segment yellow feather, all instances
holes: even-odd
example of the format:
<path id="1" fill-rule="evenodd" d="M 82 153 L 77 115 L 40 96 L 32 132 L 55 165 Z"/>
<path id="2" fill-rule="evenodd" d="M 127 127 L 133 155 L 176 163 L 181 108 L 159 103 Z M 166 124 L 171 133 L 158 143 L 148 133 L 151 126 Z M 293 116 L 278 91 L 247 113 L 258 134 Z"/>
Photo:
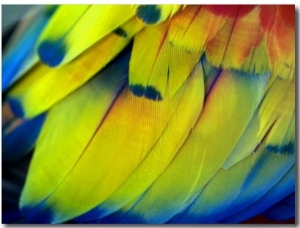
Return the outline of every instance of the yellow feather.
<path id="1" fill-rule="evenodd" d="M 167 28 L 168 23 L 163 23 L 156 26 L 151 26 L 147 27 L 137 34 L 134 39 L 134 43 L 130 61 L 129 80 L 129 84 L 133 89 L 133 86 L 142 86 L 145 90 L 148 85 L 154 87 L 159 93 L 162 98 L 165 94 L 166 86 L 167 82 L 168 62 L 168 54 L 167 47 L 164 42 L 166 34 Z"/>
<path id="2" fill-rule="evenodd" d="M 243 134 L 243 135 L 240 139 L 236 145 L 234 149 L 223 165 L 222 168 L 226 169 L 230 168 L 236 164 L 252 154 L 260 143 L 264 136 L 262 136 L 259 138 L 258 134 L 260 127 L 260 123 L 258 115 L 258 111 L 256 111 Z"/>
<path id="3" fill-rule="evenodd" d="M 244 62 L 251 52 L 251 48 L 255 47 L 259 44 L 262 37 L 262 33 L 260 29 L 259 15 L 259 7 L 255 7 L 250 13 L 245 16 L 241 18 L 233 18 L 227 19 L 222 27 L 216 34 L 214 38 L 208 42 L 206 48 L 207 54 L 207 58 L 217 67 L 221 66 L 227 69 L 240 69 Z"/>
<path id="4" fill-rule="evenodd" d="M 169 42 L 175 46 L 179 46 L 187 52 L 200 53 L 205 49 L 205 44 L 214 37 L 225 21 L 223 17 L 215 15 L 207 10 L 203 7 L 199 6 L 187 6 L 185 10 L 175 15 L 171 20 L 168 35 Z"/>
<path id="5" fill-rule="evenodd" d="M 132 18 L 121 27 L 127 33 L 127 37 L 120 36 L 113 32 L 98 42 L 73 61 L 61 67 L 55 68 L 50 68 L 40 63 L 28 73 L 25 78 L 10 91 L 8 97 L 18 101 L 23 110 L 25 117 L 33 117 L 45 111 L 58 101 L 83 84 L 108 63 L 129 43 L 133 35 L 139 31 L 144 26 L 141 22 L 134 18 Z"/>
<path id="6" fill-rule="evenodd" d="M 175 46 L 168 42 L 167 35 L 168 22 L 154 26 L 150 26 L 146 28 L 138 34 L 135 37 L 130 66 L 129 84 L 133 93 L 139 96 L 144 96 L 150 99 L 156 99 L 151 97 L 147 92 L 147 88 L 154 88 L 158 95 L 158 100 L 164 99 L 165 96 L 173 97 L 178 90 L 190 74 L 200 58 L 201 53 L 191 53 L 179 46 Z M 142 87 L 142 92 L 136 90 L 137 85 L 138 86 Z"/>
<path id="7" fill-rule="evenodd" d="M 254 47 L 252 47 L 250 52 L 244 63 L 241 67 L 241 70 L 248 72 L 253 72 L 257 74 L 262 74 L 270 71 L 271 69 L 270 63 L 270 59 L 268 55 L 266 43 L 266 40 L 263 38 L 258 46 Z"/>
<path id="8" fill-rule="evenodd" d="M 113 193 L 131 174 L 143 160 L 148 153 L 161 137 L 164 132 L 171 132 L 165 128 L 170 124 L 172 130 L 177 123 L 178 114 L 175 115 L 175 120 L 172 119 L 179 103 L 183 105 L 185 100 L 190 98 L 191 89 L 193 92 L 193 99 L 197 95 L 203 98 L 203 80 L 198 69 L 196 73 L 193 81 L 196 83 L 188 83 L 188 86 L 183 87 L 172 99 L 165 99 L 167 101 L 157 102 L 134 96 L 127 87 L 121 94 L 115 102 L 110 111 L 89 143 L 83 151 L 79 159 L 69 170 L 68 174 L 58 183 L 48 179 L 47 173 L 40 172 L 41 175 L 46 174 L 46 176 L 36 177 L 32 170 L 27 182 L 27 186 L 35 186 L 39 180 L 49 181 L 47 189 L 42 183 L 38 189 L 43 187 L 44 197 L 46 192 L 51 195 L 46 199 L 45 204 L 50 207 L 60 212 L 55 214 L 54 222 L 60 222 L 68 218 L 72 218 L 79 215 L 97 205 Z M 38 158 L 44 151 L 39 151 L 39 144 L 33 161 L 39 168 L 42 162 L 47 160 Z M 31 193 L 31 201 L 36 202 L 42 198 L 37 197 L 40 193 L 34 194 Z M 61 172 L 65 173 L 66 166 L 60 166 L 56 168 L 57 173 Z M 66 150 L 66 156 L 73 156 L 73 150 Z M 183 139 L 179 139 L 177 146 L 179 146 Z M 31 204 L 24 200 L 22 204 Z M 86 198 L 87 191 L 91 197 Z M 189 100 L 189 105 L 195 101 Z M 25 186 L 25 192 L 30 192 Z M 186 123 L 189 127 L 192 122 Z M 183 132 L 183 137 L 188 133 Z M 66 160 L 64 164 L 70 164 Z M 36 182 L 30 184 L 31 180 Z M 73 189 L 72 186 L 78 186 Z M 74 158 L 70 159 L 74 162 Z"/>
<path id="9" fill-rule="evenodd" d="M 57 42 L 62 42 L 62 44 L 56 44 L 61 45 L 66 53 L 59 65 L 67 63 L 76 57 L 85 50 L 99 40 L 117 28 L 135 15 L 131 5 L 94 5 L 90 6 L 84 5 L 64 5 L 57 13 L 39 40 L 39 46 L 44 42 L 52 41 Z M 68 18 L 64 18 L 67 13 Z M 80 42 L 77 41 L 80 37 Z"/>
<path id="10" fill-rule="evenodd" d="M 180 149 L 175 158 L 162 175 L 156 181 L 147 192 L 140 203 L 140 207 L 137 207 L 135 212 L 143 217 L 145 221 L 149 220 L 158 213 L 164 214 L 165 211 L 170 216 L 176 213 L 189 203 L 192 197 L 200 191 L 200 190 L 218 170 L 223 164 L 234 148 L 250 120 L 263 94 L 264 86 L 268 77 L 264 76 L 259 77 L 255 76 L 244 76 L 234 73 L 225 70 L 221 75 L 207 99 L 203 110 L 199 120 L 193 129 L 188 139 Z M 166 193 L 163 197 L 159 197 L 163 188 Z M 160 201 L 152 201 L 158 196 Z M 163 221 L 156 220 L 158 223 Z M 148 208 L 152 208 L 151 212 Z"/>
<path id="11" fill-rule="evenodd" d="M 124 205 L 142 194 L 164 170 L 174 157 L 180 147 L 184 142 L 194 125 L 202 109 L 204 94 L 204 90 L 202 66 L 198 64 L 191 76 L 192 78 L 187 81 L 184 85 L 186 88 L 188 96 L 183 96 L 167 127 L 158 141 L 139 166 L 124 183 L 120 188 L 116 190 L 114 194 L 107 199 L 101 204 L 101 209 L 105 208 L 105 213 L 110 213 Z"/>
<path id="12" fill-rule="evenodd" d="M 83 86 L 53 106 L 47 114 L 47 118 L 38 140 L 33 158 L 21 200 L 21 207 L 28 202 L 33 205 L 44 199 L 66 176 L 70 171 L 73 165 L 80 157 L 82 152 L 85 149 L 101 123 L 117 95 L 120 88 L 125 81 L 124 78 L 129 67 L 121 63 L 115 63 L 115 67 L 110 70 L 105 70 Z M 40 168 L 42 163 L 43 169 Z"/>
<path id="13" fill-rule="evenodd" d="M 55 13 L 51 18 L 51 20 L 47 26 L 44 30 L 39 40 L 39 42 L 43 41 L 49 37 L 51 37 L 51 39 L 58 39 L 62 37 L 62 34 L 65 34 L 65 32 L 70 30 L 76 23 L 83 14 L 88 10 L 89 6 L 90 5 L 63 5 L 59 7 Z M 66 15 L 68 15 L 68 19 L 66 21 Z"/>
<path id="14" fill-rule="evenodd" d="M 278 108 L 282 109 L 282 113 L 280 113 L 280 115 L 272 127 L 270 131 L 269 135 L 267 139 L 267 144 L 271 146 L 276 146 L 280 148 L 281 146 L 285 146 L 291 143 L 294 144 L 295 137 L 294 133 L 295 123 L 295 92 L 292 88 L 291 90 L 292 90 L 289 94 L 290 96 L 285 97 L 285 100 L 288 101 L 286 105 L 279 107 Z M 294 88 L 294 86 L 291 87 Z M 281 151 L 284 152 L 286 151 Z"/>
<path id="15" fill-rule="evenodd" d="M 167 91 L 169 95 L 170 96 L 174 96 L 174 95 L 186 80 L 189 75 L 199 60 L 201 55 L 198 53 L 191 53 L 187 52 L 181 48 L 180 47 L 176 47 L 168 43 L 169 49 L 169 61 L 168 72 Z"/>
<path id="16" fill-rule="evenodd" d="M 269 87 L 269 89 L 259 111 L 260 129 L 258 133 L 259 138 L 262 138 L 271 127 L 274 123 L 283 113 L 288 112 L 288 113 L 293 112 L 293 105 L 295 105 L 294 95 L 295 91 L 294 84 L 290 82 L 282 80 L 283 79 L 276 78 Z M 290 107 L 292 109 L 287 111 Z"/>
<path id="17" fill-rule="evenodd" d="M 202 219 L 205 223 L 209 223 L 215 219 L 222 212 L 238 197 L 239 191 L 247 175 L 256 162 L 262 155 L 264 151 L 265 146 L 263 143 L 258 149 L 256 153 L 252 153 L 251 155 L 244 160 L 231 167 L 227 170 L 223 169 L 218 170 L 216 174 L 207 184 L 202 190 L 197 197 L 194 202 L 188 210 L 188 215 L 193 216 L 191 217 L 197 216 L 201 222 Z"/>

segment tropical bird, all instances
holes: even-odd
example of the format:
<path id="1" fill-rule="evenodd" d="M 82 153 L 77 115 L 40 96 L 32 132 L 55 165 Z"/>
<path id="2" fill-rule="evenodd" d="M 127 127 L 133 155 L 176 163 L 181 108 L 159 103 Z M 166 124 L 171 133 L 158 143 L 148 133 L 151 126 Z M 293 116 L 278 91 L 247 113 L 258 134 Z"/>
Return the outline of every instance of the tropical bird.
<path id="1" fill-rule="evenodd" d="M 32 12 L 19 23 L 5 48 L 2 64 L 2 91 L 3 95 L 2 112 L 2 161 L 6 175 L 3 182 L 4 192 L 11 193 L 9 198 L 2 197 L 9 203 L 13 197 L 19 207 L 5 208 L 3 216 L 8 221 L 18 221 L 22 223 L 109 223 L 188 224 L 240 223 L 259 214 L 274 220 L 283 220 L 295 217 L 295 5 L 61 5 L 51 6 Z M 13 174 L 19 172 L 23 175 L 20 181 Z M 27 173 L 26 168 L 26 161 L 29 165 Z"/>

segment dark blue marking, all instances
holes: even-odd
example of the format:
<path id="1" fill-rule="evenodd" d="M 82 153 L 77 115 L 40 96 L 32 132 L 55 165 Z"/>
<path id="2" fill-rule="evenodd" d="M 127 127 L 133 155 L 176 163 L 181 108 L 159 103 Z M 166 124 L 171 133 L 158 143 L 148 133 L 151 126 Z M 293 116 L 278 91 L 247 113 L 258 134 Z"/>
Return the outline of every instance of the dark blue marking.
<path id="1" fill-rule="evenodd" d="M 161 16 L 161 12 L 159 8 L 155 5 L 142 5 L 137 8 L 137 17 L 141 19 L 144 22 L 148 24 L 154 24 L 158 22 Z"/>
<path id="2" fill-rule="evenodd" d="M 52 209 L 48 208 L 45 207 L 44 201 L 43 201 L 38 204 L 32 207 L 28 206 L 21 208 L 21 212 L 23 215 L 25 223 L 34 224 L 48 224 L 52 223 L 53 219 L 53 214 L 54 214 Z"/>
<path id="3" fill-rule="evenodd" d="M 144 96 L 149 99 L 152 100 L 157 101 L 161 101 L 162 99 L 162 97 L 159 91 L 156 90 L 155 87 L 151 86 L 146 86 L 146 89 L 143 85 L 139 84 L 137 85 L 130 85 L 130 89 L 132 93 L 136 96 L 140 97 Z"/>
<path id="4" fill-rule="evenodd" d="M 145 97 L 152 100 L 157 101 L 155 100 L 161 101 L 162 99 L 162 97 L 159 91 L 158 91 L 152 86 L 147 86 L 145 90 Z"/>
<path id="5" fill-rule="evenodd" d="M 136 96 L 140 97 L 144 95 L 145 89 L 145 87 L 140 84 L 138 85 L 130 85 L 130 89 L 132 93 Z"/>
<path id="6" fill-rule="evenodd" d="M 101 209 L 97 207 L 94 208 L 87 212 L 73 219 L 77 223 L 84 223 L 90 221 L 96 220 L 100 217 L 104 217 L 100 215 L 104 214 L 107 211 L 102 209 Z"/>
<path id="7" fill-rule="evenodd" d="M 27 155 L 34 146 L 44 122 L 46 114 L 42 114 L 32 119 L 27 120 L 11 132 L 8 134 L 2 134 L 2 158 L 4 163 L 9 163 L 17 161 Z"/>
<path id="8" fill-rule="evenodd" d="M 63 60 L 65 56 L 66 52 L 66 48 L 64 43 L 62 39 L 61 40 L 55 41 L 45 41 L 39 45 L 38 49 L 38 53 L 42 62 L 50 66 L 51 67 L 55 67 L 59 65 Z"/>
<path id="9" fill-rule="evenodd" d="M 288 143 L 290 144 L 278 146 L 276 145 L 268 145 L 266 148 L 267 151 L 269 152 L 276 153 L 274 154 L 278 153 L 283 155 L 287 155 L 294 154 L 295 148 L 295 146 L 293 142 Z"/>
<path id="10" fill-rule="evenodd" d="M 20 118 L 24 117 L 24 112 L 21 104 L 19 100 L 14 98 L 8 98 L 8 103 L 12 111 L 17 117 L 22 117 Z"/>
<path id="11" fill-rule="evenodd" d="M 115 29 L 114 32 L 116 34 L 121 37 L 126 38 L 128 37 L 128 35 L 124 29 L 120 27 L 119 27 Z"/>

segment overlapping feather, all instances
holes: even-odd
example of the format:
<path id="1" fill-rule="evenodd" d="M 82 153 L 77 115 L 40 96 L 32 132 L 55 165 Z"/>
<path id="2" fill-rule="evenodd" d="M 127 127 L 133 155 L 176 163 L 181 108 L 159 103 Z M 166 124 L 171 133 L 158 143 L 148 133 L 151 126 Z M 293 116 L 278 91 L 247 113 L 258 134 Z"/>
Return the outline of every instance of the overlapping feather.
<path id="1" fill-rule="evenodd" d="M 280 200 L 293 192 L 295 155 L 295 72 L 294 6 L 217 6 L 142 5 L 138 6 L 123 5 L 71 6 L 66 5 L 59 7 L 42 33 L 35 49 L 40 55 L 40 62 L 23 74 L 24 78 L 9 90 L 6 98 L 4 118 L 6 123 L 12 124 L 12 119 L 28 122 L 48 111 L 45 123 L 40 123 L 36 133 L 39 137 L 21 198 L 20 207 L 27 222 L 58 223 L 73 219 L 77 222 L 146 223 L 222 223 L 239 222 L 275 204 L 274 199 Z M 6 130 L 4 142 L 8 147 L 14 134 L 24 135 L 23 124 L 16 124 Z M 14 151 L 13 157 L 33 146 L 37 136 L 27 140 L 19 153 Z M 133 45 L 119 54 L 132 41 Z M 15 81 L 14 75 L 7 81 Z M 38 129 L 44 124 L 40 135 Z M 20 62 L 26 62 L 25 56 Z"/>

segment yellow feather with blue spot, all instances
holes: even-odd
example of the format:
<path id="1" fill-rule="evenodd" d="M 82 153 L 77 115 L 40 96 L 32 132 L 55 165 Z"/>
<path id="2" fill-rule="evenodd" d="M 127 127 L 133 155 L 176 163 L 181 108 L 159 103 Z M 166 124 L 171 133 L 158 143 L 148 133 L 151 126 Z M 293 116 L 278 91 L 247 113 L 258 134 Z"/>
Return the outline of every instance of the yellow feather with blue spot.
<path id="1" fill-rule="evenodd" d="M 73 165 L 80 157 L 82 153 L 99 127 L 122 88 L 126 82 L 128 56 L 125 56 L 112 66 L 95 77 L 89 82 L 79 89 L 71 94 L 68 98 L 61 101 L 54 105 L 47 115 L 47 119 L 44 126 L 37 143 L 38 150 L 34 157 L 33 161 L 37 161 L 37 163 L 33 162 L 30 168 L 32 170 L 28 177 L 28 182 L 29 188 L 25 188 L 21 201 L 21 205 L 25 202 L 29 202 L 33 205 L 41 201 L 45 198 L 53 191 L 53 187 L 59 184 L 69 173 Z M 45 170 L 54 170 L 52 177 L 45 175 Z M 40 167 L 41 163 L 45 163 L 42 170 Z M 57 121 L 63 123 L 63 125 L 57 125 Z M 59 164 L 60 170 L 56 169 L 57 164 Z M 67 112 L 72 109 L 72 114 Z M 36 187 L 31 189 L 31 185 Z M 101 103 L 98 102 L 101 97 Z M 74 122 L 77 123 L 74 127 Z"/>
<path id="2" fill-rule="evenodd" d="M 49 177 L 43 175 L 43 172 L 30 171 L 33 175 L 28 177 L 25 187 L 21 205 L 26 205 L 34 208 L 36 200 L 43 201 L 43 210 L 49 210 L 60 211 L 54 214 L 51 221 L 60 222 L 67 218 L 72 218 L 77 216 L 100 203 L 115 191 L 138 166 L 156 143 L 159 148 L 157 150 L 168 143 L 182 142 L 189 132 L 185 122 L 180 123 L 183 133 L 174 139 L 169 136 L 164 135 L 165 132 L 174 132 L 175 128 L 179 129 L 176 123 L 179 125 L 178 118 L 178 114 L 185 118 L 189 127 L 192 127 L 193 123 L 198 115 L 201 107 L 199 104 L 193 112 L 190 108 L 194 102 L 194 99 L 203 97 L 204 89 L 201 69 L 197 69 L 193 77 L 181 89 L 175 97 L 158 103 L 147 99 L 140 99 L 136 97 L 126 87 L 115 102 L 96 132 L 92 135 L 91 140 L 80 150 L 82 155 L 79 156 L 73 153 L 73 149 L 65 149 L 62 151 L 70 151 L 65 159 L 70 156 L 74 158 L 69 160 L 65 166 L 60 166 L 62 171 L 57 170 L 60 174 L 58 177 L 60 181 L 51 180 L 47 183 L 53 188 L 46 188 L 43 184 L 39 185 L 42 190 L 35 188 L 38 193 L 31 195 L 33 200 L 28 199 L 26 192 L 32 193 L 31 186 L 36 186 L 40 180 L 47 180 Z M 49 151 L 58 150 L 49 146 L 49 142 L 44 137 L 42 131 L 40 139 L 44 139 L 42 142 L 37 143 L 41 151 L 37 150 L 36 156 L 33 158 L 32 165 L 37 164 L 37 167 L 46 161 L 51 168 L 51 166 L 45 157 L 39 154 L 44 152 L 47 147 L 51 157 L 57 161 L 56 156 Z M 87 176 L 91 177 L 87 184 L 77 188 L 72 192 L 69 187 L 86 180 Z M 68 140 L 63 140 L 64 142 L 59 143 L 59 148 L 63 149 L 62 145 L 69 146 Z M 90 192 L 93 196 L 86 200 L 86 192 Z M 47 192 L 43 198 L 37 197 L 43 191 Z M 69 114 L 60 109 L 60 113 L 65 113 L 65 118 L 69 118 Z M 62 200 L 58 200 L 62 195 L 69 195 Z M 127 138 L 133 130 L 136 133 L 131 135 L 130 140 Z M 163 145 L 156 141 L 160 140 L 165 141 Z M 168 153 L 175 154 L 176 148 Z M 90 169 L 82 169 L 82 167 L 94 167 Z M 74 210 L 70 209 L 70 205 L 74 205 Z M 84 199 L 84 204 L 79 203 Z M 64 176 L 61 172 L 68 174 Z M 118 143 L 114 143 L 117 138 Z M 126 163 L 126 169 L 123 168 Z M 64 131 L 69 132 L 66 128 Z M 137 124 L 132 125 L 133 122 Z"/>
<path id="3" fill-rule="evenodd" d="M 46 28 L 38 43 L 38 52 L 43 62 L 52 67 L 67 63 L 76 57 L 93 44 L 117 28 L 131 18 L 134 14 L 132 6 L 128 5 L 95 5 L 91 6 L 87 5 L 73 5 L 69 6 L 62 6 L 55 15 L 53 19 Z M 71 16 L 66 21 L 64 18 L 66 13 Z M 76 42 L 80 36 L 81 42 Z M 87 31 L 83 35 L 83 30 Z M 58 27 L 57 24 L 61 24 Z"/>
<path id="4" fill-rule="evenodd" d="M 21 109 L 21 113 L 19 115 L 27 118 L 35 116 L 49 109 L 54 104 L 82 85 L 112 60 L 130 41 L 132 37 L 136 33 L 143 28 L 143 24 L 135 18 L 132 18 L 123 25 L 120 28 L 123 33 L 117 31 L 110 34 L 83 53 L 80 56 L 70 63 L 58 68 L 51 68 L 41 63 L 40 63 L 28 72 L 24 79 L 11 90 L 8 94 L 8 99 L 14 102 L 15 109 Z M 106 48 L 110 46 L 113 48 Z M 53 91 L 57 91 L 54 94 Z"/>
<path id="5" fill-rule="evenodd" d="M 182 210 L 190 201 L 220 168 L 234 147 L 248 123 L 262 97 L 268 76 L 242 75 L 237 72 L 229 72 L 223 71 L 210 94 L 206 99 L 206 103 L 198 121 L 187 140 L 180 149 L 176 157 L 166 170 L 154 184 L 150 188 L 131 212 L 140 216 L 141 220 L 137 222 L 158 223 L 163 223 Z M 161 189 L 168 193 L 158 201 L 153 201 L 153 199 L 158 198 L 161 193 Z M 226 133 L 226 140 L 223 139 Z M 229 88 L 233 92 L 228 92 Z M 190 176 L 194 178 L 184 178 Z M 147 209 L 152 207 L 152 211 Z"/>
<path id="6" fill-rule="evenodd" d="M 190 79 L 184 84 L 185 94 L 189 94 L 183 96 L 179 102 L 178 106 L 168 124 L 168 125 L 161 135 L 160 139 L 155 144 L 150 150 L 148 154 L 137 168 L 132 173 L 122 185 L 97 208 L 93 209 L 93 215 L 96 211 L 99 215 L 98 218 L 100 218 L 115 211 L 123 206 L 127 203 L 143 194 L 146 189 L 150 186 L 167 167 L 175 156 L 177 152 L 189 135 L 190 131 L 193 127 L 202 109 L 202 104 L 204 96 L 203 74 L 201 64 L 195 67 Z M 87 215 L 83 215 L 81 220 L 88 220 L 90 211 Z M 194 106 L 196 101 L 199 105 Z M 174 130 L 176 133 L 174 136 Z M 162 155 L 161 151 L 164 151 Z M 100 211 L 104 212 L 100 214 Z"/>
<path id="7" fill-rule="evenodd" d="M 150 99 L 160 101 L 166 96 L 173 96 L 178 90 L 190 74 L 192 70 L 199 60 L 202 53 L 192 53 L 184 48 L 171 44 L 167 38 L 169 22 L 165 22 L 157 26 L 149 26 L 142 31 L 135 37 L 132 55 L 130 63 L 129 80 L 129 84 L 132 92 L 138 96 L 143 96 Z M 139 59 L 144 59 L 143 63 Z"/>

